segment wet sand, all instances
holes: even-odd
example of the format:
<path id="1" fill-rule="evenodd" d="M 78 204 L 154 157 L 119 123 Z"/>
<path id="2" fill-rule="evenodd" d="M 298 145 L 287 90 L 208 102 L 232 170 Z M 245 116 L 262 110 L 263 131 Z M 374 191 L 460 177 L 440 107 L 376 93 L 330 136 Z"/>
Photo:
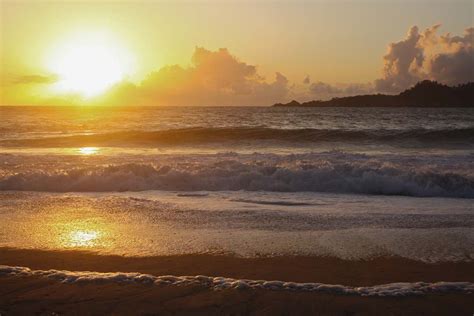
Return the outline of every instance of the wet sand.
<path id="1" fill-rule="evenodd" d="M 78 314 L 82 315 L 121 314 L 184 314 L 188 313 L 209 314 L 318 314 L 341 315 L 363 314 L 420 315 L 443 315 L 448 314 L 471 315 L 474 310 L 474 294 L 437 294 L 396 298 L 366 297 L 303 292 L 260 290 L 240 290 L 230 289 L 217 291 L 201 286 L 162 286 L 110 284 L 65 284 L 35 276 L 23 277 L 2 276 L 0 280 L 0 314 Z M 156 275 L 203 275 L 241 278 L 352 285 L 373 285 L 396 282 L 474 281 L 474 263 L 451 263 L 427 264 L 400 258 L 381 258 L 365 261 L 347 261 L 336 258 L 303 257 L 241 258 L 212 255 L 193 255 L 139 258 L 97 255 L 89 252 L 22 250 L 0 248 L 0 265 L 24 266 L 39 270 L 60 269 L 75 271 L 124 272 L 138 272 Z"/>
<path id="2" fill-rule="evenodd" d="M 98 255 L 91 252 L 81 251 L 57 251 L 23 250 L 0 248 L 0 264 L 14 266 L 23 266 L 38 270 L 54 269 L 76 271 L 119 272 L 137 272 L 158 275 L 199 275 L 231 277 L 237 279 L 253 279 L 276 280 L 299 282 L 313 282 L 359 286 L 366 286 L 397 282 L 408 282 L 467 281 L 474 282 L 474 263 L 463 262 L 455 263 L 440 263 L 430 264 L 398 257 L 378 258 L 370 260 L 350 261 L 332 257 L 291 256 L 248 258 L 220 255 L 192 255 L 145 257 L 127 257 L 112 255 Z"/>
<path id="3" fill-rule="evenodd" d="M 103 315 L 112 314 L 116 315 L 173 314 L 237 315 L 248 314 L 279 315 L 302 315 L 316 314 L 331 315 L 471 315 L 474 307 L 474 295 L 430 295 L 419 297 L 385 298 L 346 296 L 297 292 L 285 292 L 262 290 L 230 290 L 214 291 L 198 286 L 168 286 L 164 287 L 137 285 L 118 285 L 114 284 L 100 285 L 76 285 L 58 283 L 47 279 L 29 278 L 8 278 L 0 278 L 0 314 L 5 315 L 31 315 L 35 314 L 46 315 L 64 314 L 79 315 Z"/>

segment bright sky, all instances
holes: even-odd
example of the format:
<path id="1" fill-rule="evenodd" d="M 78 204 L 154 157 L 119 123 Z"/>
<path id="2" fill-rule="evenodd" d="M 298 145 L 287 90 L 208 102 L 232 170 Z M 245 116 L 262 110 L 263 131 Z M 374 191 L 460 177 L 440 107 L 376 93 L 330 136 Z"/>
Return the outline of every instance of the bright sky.
<path id="1" fill-rule="evenodd" d="M 58 91 L 81 92 L 83 96 L 99 94 L 117 79 L 127 78 L 137 84 L 151 73 L 167 65 L 177 64 L 189 68 L 196 45 L 212 52 L 224 47 L 240 61 L 256 66 L 257 72 L 268 81 L 274 81 L 275 71 L 282 74 L 291 82 L 301 83 L 308 74 L 313 81 L 321 81 L 333 84 L 339 83 L 370 82 L 380 77 L 383 65 L 382 56 L 386 53 L 388 44 L 404 39 L 409 28 L 416 24 L 421 30 L 442 23 L 441 33 L 463 34 L 464 30 L 473 24 L 473 1 L 452 0 L 348 1 L 174 1 L 42 1 L 0 0 L 1 22 L 0 36 L 1 72 L 3 94 L 1 104 L 28 101 L 18 95 L 24 92 L 17 87 L 15 92 L 5 92 L 11 82 L 39 75 L 57 78 L 58 82 L 28 88 L 28 95 L 53 94 Z M 88 55 L 94 55 L 92 68 L 74 63 L 81 56 L 87 61 Z M 93 76 L 90 68 L 97 70 Z"/>

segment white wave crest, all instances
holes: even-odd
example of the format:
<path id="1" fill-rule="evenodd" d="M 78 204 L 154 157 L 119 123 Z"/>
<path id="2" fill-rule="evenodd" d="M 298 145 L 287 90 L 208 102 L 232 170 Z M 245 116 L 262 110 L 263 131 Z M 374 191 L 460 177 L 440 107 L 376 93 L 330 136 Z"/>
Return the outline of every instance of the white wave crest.
<path id="1" fill-rule="evenodd" d="M 302 283 L 279 281 L 254 280 L 204 276 L 200 275 L 192 276 L 156 276 L 148 274 L 115 272 L 111 273 L 69 271 L 59 270 L 32 270 L 26 267 L 0 265 L 0 276 L 33 277 L 41 277 L 51 279 L 59 282 L 72 284 L 77 283 L 82 284 L 86 283 L 99 284 L 107 283 L 157 285 L 173 285 L 177 286 L 198 285 L 204 286 L 214 290 L 229 289 L 258 289 L 284 291 L 301 291 L 318 292 L 334 294 L 368 296 L 402 296 L 421 295 L 433 293 L 460 293 L 469 294 L 474 292 L 474 283 L 468 282 L 437 282 L 433 283 L 419 282 L 407 283 L 407 282 L 357 287 L 331 284 L 315 283 Z"/>
<path id="2" fill-rule="evenodd" d="M 363 194 L 474 198 L 474 180 L 470 174 L 455 170 L 447 170 L 437 165 L 410 165 L 370 159 L 357 161 L 347 161 L 324 159 L 305 161 L 294 158 L 285 160 L 276 160 L 266 159 L 258 161 L 225 160 L 221 161 L 207 161 L 175 163 L 133 163 L 75 168 L 60 168 L 49 170 L 31 170 L 21 171 L 15 174 L 5 174 L 0 177 L 0 190 L 10 190 L 64 192 L 142 191 L 147 190 L 191 191 L 234 191 L 239 190 L 260 191 L 297 192 L 301 191 Z"/>

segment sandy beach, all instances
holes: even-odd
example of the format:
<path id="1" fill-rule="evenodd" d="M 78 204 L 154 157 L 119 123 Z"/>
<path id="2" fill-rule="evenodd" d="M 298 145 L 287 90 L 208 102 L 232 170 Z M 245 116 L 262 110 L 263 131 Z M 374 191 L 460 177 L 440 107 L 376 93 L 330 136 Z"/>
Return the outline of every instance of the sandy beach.
<path id="1" fill-rule="evenodd" d="M 396 315 L 440 315 L 451 313 L 458 315 L 470 315 L 474 309 L 473 294 L 432 294 L 402 297 L 365 297 L 350 295 L 252 289 L 234 289 L 214 290 L 201 285 L 170 285 L 156 286 L 144 284 L 117 284 L 107 283 L 67 284 L 39 276 L 4 276 L 0 277 L 0 313 L 7 315 L 39 314 L 43 315 L 64 314 L 89 315 L 112 314 L 122 315 L 131 314 L 283 314 L 374 315 L 382 313 Z M 2 248 L 0 252 L 1 264 L 11 266 L 24 266 L 38 270 L 53 269 L 75 271 L 119 272 L 137 272 L 155 275 L 197 275 L 220 276 L 236 278 L 328 283 L 358 286 L 374 285 L 399 282 L 473 281 L 473 263 L 449 263 L 427 264 L 400 258 L 380 258 L 363 261 L 347 261 L 336 258 L 306 257 L 241 258 L 229 256 L 195 255 L 152 257 L 141 258 L 97 255 L 93 253 L 74 251 L 54 251 L 22 250 Z"/>
<path id="2" fill-rule="evenodd" d="M 396 257 L 356 261 L 343 260 L 335 257 L 287 256 L 254 258 L 246 258 L 220 255 L 192 255 L 141 257 L 131 257 L 99 255 L 85 251 L 57 251 L 23 250 L 0 248 L 0 264 L 12 266 L 24 266 L 33 269 L 44 270 L 51 269 L 75 271 L 119 272 L 137 272 L 155 275 L 199 275 L 231 277 L 237 279 L 250 279 L 277 280 L 297 282 L 317 282 L 331 284 L 339 284 L 357 286 L 367 286 L 398 282 L 410 282 L 465 281 L 474 282 L 474 263 L 469 262 L 428 264 L 417 261 Z"/>
<path id="3" fill-rule="evenodd" d="M 390 315 L 471 315 L 474 305 L 472 295 L 431 295 L 420 297 L 391 298 L 342 296 L 308 293 L 299 293 L 258 290 L 231 290 L 214 291 L 200 287 L 157 287 L 137 285 L 69 285 L 43 279 L 31 278 L 20 279 L 16 278 L 2 278 L 0 282 L 0 312 L 5 315 L 29 315 L 33 314 L 46 315 L 97 315 L 110 314 L 114 315 L 189 314 L 199 314 L 203 315 L 216 314 L 234 315 L 247 314 L 284 315 L 318 314 L 327 315 L 378 315 L 382 313 Z"/>

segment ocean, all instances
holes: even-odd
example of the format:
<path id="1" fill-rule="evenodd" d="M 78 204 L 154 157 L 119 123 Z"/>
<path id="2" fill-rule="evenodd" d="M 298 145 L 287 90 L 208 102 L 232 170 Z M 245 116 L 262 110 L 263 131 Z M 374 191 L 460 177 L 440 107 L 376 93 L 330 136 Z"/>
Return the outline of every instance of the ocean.
<path id="1" fill-rule="evenodd" d="M 150 256 L 198 253 L 225 254 L 247 257 L 290 255 L 332 256 L 356 260 L 384 256 L 396 256 L 426 262 L 474 261 L 474 109 L 439 108 L 303 108 L 229 107 L 93 107 L 0 107 L 0 247 L 53 250 L 76 249 L 128 256 Z"/>

